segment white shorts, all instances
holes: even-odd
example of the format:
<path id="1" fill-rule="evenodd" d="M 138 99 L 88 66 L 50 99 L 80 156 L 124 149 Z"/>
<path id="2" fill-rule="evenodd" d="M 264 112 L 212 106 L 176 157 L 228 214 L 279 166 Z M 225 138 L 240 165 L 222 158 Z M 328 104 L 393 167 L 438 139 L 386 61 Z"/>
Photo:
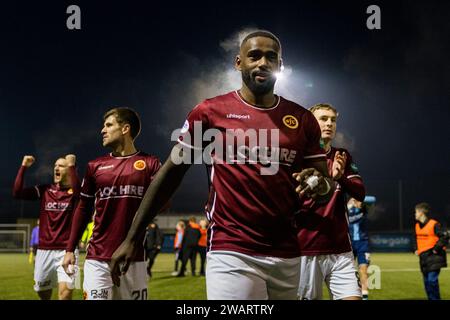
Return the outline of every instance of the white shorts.
<path id="1" fill-rule="evenodd" d="M 331 300 L 339 300 L 353 296 L 361 297 L 361 287 L 358 274 L 354 264 L 354 257 L 352 252 L 346 252 L 348 253 L 313 256 L 301 256 L 300 277 L 299 290 L 298 294 L 300 299 L 311 300 L 318 300 L 322 299 L 322 289 L 324 280 L 329 290 Z"/>
<path id="2" fill-rule="evenodd" d="M 44 291 L 57 287 L 57 284 L 61 282 L 66 282 L 69 289 L 74 289 L 75 285 L 75 280 L 77 276 L 77 272 L 71 276 L 67 275 L 62 266 L 62 264 L 66 251 L 64 250 L 46 250 L 38 249 L 36 255 L 35 261 L 34 278 L 35 283 L 34 288 L 35 292 Z M 75 252 L 76 265 L 78 265 L 78 249 Z"/>
<path id="3" fill-rule="evenodd" d="M 211 251 L 207 253 L 206 278 L 207 296 L 208 300 L 261 300 L 274 299 L 295 300 L 297 295 L 299 276 L 299 269 L 300 257 L 288 259 L 274 257 L 252 256 L 240 253 L 227 251 Z"/>
<path id="4" fill-rule="evenodd" d="M 113 284 L 109 266 L 109 262 L 93 260 L 89 259 L 85 261 L 84 268 L 83 298 L 87 300 L 147 300 L 147 287 L 148 277 L 146 269 L 146 262 L 132 262 L 126 274 L 120 277 L 120 286 L 118 287 Z"/>

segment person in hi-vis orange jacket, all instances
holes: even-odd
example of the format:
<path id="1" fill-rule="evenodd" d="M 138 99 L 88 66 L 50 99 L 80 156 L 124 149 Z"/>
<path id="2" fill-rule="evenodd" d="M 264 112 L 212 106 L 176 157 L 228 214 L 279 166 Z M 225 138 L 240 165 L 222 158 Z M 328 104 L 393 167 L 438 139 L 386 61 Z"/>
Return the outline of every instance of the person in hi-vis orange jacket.
<path id="1" fill-rule="evenodd" d="M 415 254 L 419 255 L 420 261 L 420 267 L 423 274 L 425 289 L 429 300 L 440 300 L 439 284 L 438 279 L 440 269 L 447 266 L 445 245 L 447 244 L 449 236 L 445 230 L 443 229 L 438 221 L 429 218 L 430 206 L 426 203 L 420 203 L 415 206 L 415 220 L 417 221 L 415 226 L 416 248 Z"/>

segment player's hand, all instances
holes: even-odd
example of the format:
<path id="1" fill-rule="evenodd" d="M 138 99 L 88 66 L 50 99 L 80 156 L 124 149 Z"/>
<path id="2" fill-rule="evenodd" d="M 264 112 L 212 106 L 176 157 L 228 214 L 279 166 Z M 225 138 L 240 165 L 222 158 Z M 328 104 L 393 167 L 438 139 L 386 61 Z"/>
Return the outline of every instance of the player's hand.
<path id="1" fill-rule="evenodd" d="M 417 257 L 418 255 L 418 250 L 415 250 L 414 253 Z"/>
<path id="2" fill-rule="evenodd" d="M 300 197 L 306 196 L 310 198 L 314 199 L 321 193 L 325 192 L 327 188 L 327 184 L 324 178 L 320 172 L 313 168 L 307 168 L 298 173 L 294 173 L 292 178 L 296 179 L 299 184 L 295 191 L 299 194 Z M 309 183 L 308 179 L 313 176 L 317 177 L 317 184 L 313 184 Z"/>
<path id="3" fill-rule="evenodd" d="M 68 166 L 75 166 L 76 160 L 76 156 L 73 154 L 69 154 L 65 156 L 66 161 Z"/>
<path id="4" fill-rule="evenodd" d="M 73 275 L 75 271 L 73 266 L 74 266 L 76 262 L 74 253 L 72 252 L 66 252 L 64 257 L 62 265 L 65 271 L 69 276 Z"/>
<path id="5" fill-rule="evenodd" d="M 116 286 L 120 286 L 120 276 L 125 274 L 129 267 L 133 257 L 134 257 L 135 247 L 133 242 L 125 239 L 120 246 L 116 249 L 111 258 L 110 269 L 113 282 Z"/>
<path id="6" fill-rule="evenodd" d="M 344 173 L 346 165 L 347 158 L 347 154 L 344 152 L 337 151 L 335 154 L 332 167 L 332 177 L 335 181 L 336 180 L 340 179 Z"/>
<path id="7" fill-rule="evenodd" d="M 26 155 L 23 157 L 22 166 L 29 167 L 35 162 L 35 158 L 31 155 Z"/>

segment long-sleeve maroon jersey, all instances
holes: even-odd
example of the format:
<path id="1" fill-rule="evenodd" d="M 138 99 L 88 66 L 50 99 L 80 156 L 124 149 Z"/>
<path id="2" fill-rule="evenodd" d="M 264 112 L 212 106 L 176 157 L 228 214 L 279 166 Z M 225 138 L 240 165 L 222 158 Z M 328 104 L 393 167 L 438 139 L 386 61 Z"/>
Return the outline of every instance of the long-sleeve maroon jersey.
<path id="1" fill-rule="evenodd" d="M 24 175 L 26 170 L 26 166 L 21 166 L 16 177 L 13 189 L 13 197 L 25 200 L 40 200 L 39 229 L 39 243 L 38 248 L 48 250 L 62 250 L 66 248 L 68 239 L 69 239 L 74 208 L 78 199 L 80 187 L 80 183 L 76 171 L 75 167 L 69 167 L 69 174 L 71 178 L 72 188 L 60 188 L 58 184 L 39 185 L 32 187 L 24 188 Z"/>
<path id="2" fill-rule="evenodd" d="M 365 189 L 357 168 L 349 152 L 344 149 L 337 149 L 332 147 L 327 154 L 327 163 L 331 175 L 333 161 L 336 151 L 345 152 L 347 155 L 346 167 L 343 175 L 338 181 L 337 187 L 332 197 L 328 203 L 324 204 L 317 204 L 313 201 L 309 200 L 304 201 L 301 211 L 296 215 L 296 219 L 298 228 L 298 241 L 302 255 L 308 256 L 319 255 L 344 253 L 352 250 L 348 231 L 347 200 L 346 194 L 362 202 L 365 195 Z"/>
<path id="3" fill-rule="evenodd" d="M 217 129 L 216 143 L 221 140 L 220 145 L 223 155 L 216 148 L 212 153 L 209 199 L 206 206 L 206 214 L 210 222 L 208 244 L 209 250 L 227 250 L 252 255 L 290 258 L 299 256 L 294 217 L 294 213 L 299 210 L 299 199 L 295 189 L 298 184 L 292 177 L 292 173 L 300 171 L 306 159 L 325 160 L 325 152 L 320 146 L 320 128 L 312 113 L 295 103 L 278 96 L 275 105 L 270 108 L 259 108 L 244 101 L 236 91 L 206 100 L 194 108 L 189 114 L 179 137 L 179 143 L 193 150 L 208 150 L 208 136 L 213 133 L 208 129 Z M 277 165 L 278 169 L 268 175 L 262 173 L 271 165 Z M 257 139 L 248 138 L 254 134 Z M 198 130 L 200 123 L 202 128 Z"/>
<path id="4" fill-rule="evenodd" d="M 89 162 L 81 189 L 80 202 L 75 211 L 70 239 L 67 248 L 68 252 L 74 250 L 84 229 L 95 210 L 93 231 L 87 251 L 87 259 L 103 261 L 109 261 L 114 252 L 126 237 L 136 212 L 148 187 L 161 166 L 159 159 L 141 152 L 123 157 L 115 157 L 111 155 L 103 156 Z M 143 245 L 134 261 L 143 261 L 144 252 Z M 144 234 L 142 234 L 142 243 L 144 238 Z"/>

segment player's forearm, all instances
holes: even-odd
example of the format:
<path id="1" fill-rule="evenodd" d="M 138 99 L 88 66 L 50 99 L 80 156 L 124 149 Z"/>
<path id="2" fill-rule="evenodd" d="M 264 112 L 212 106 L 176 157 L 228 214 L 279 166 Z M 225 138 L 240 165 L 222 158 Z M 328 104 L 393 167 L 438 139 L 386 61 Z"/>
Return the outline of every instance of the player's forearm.
<path id="1" fill-rule="evenodd" d="M 88 199 L 82 196 L 75 211 L 72 221 L 71 231 L 68 243 L 66 249 L 69 252 L 73 252 L 78 244 L 83 233 L 86 227 L 90 220 L 93 211 L 94 203 L 94 199 Z"/>
<path id="2" fill-rule="evenodd" d="M 336 188 L 336 184 L 332 178 L 330 176 L 326 160 L 321 160 L 323 161 L 317 161 L 311 162 L 311 165 L 322 174 L 327 184 L 327 192 L 324 194 L 318 194 L 317 198 L 315 200 L 316 203 L 323 203 L 328 202 L 331 198 Z"/>
<path id="3" fill-rule="evenodd" d="M 180 184 L 185 174 L 190 166 L 185 164 L 175 165 L 169 158 L 161 168 L 148 188 L 140 205 L 137 211 L 131 227 L 126 238 L 130 241 L 139 241 L 140 237 L 151 220 L 156 216 L 169 200 Z"/>
<path id="4" fill-rule="evenodd" d="M 349 179 L 343 176 L 338 180 L 338 181 L 341 186 L 342 186 L 344 191 L 352 197 L 361 202 L 363 202 L 365 197 L 365 188 L 363 183 L 361 179 L 359 178 L 353 178 Z"/>
<path id="5" fill-rule="evenodd" d="M 336 184 L 334 180 L 332 178 L 328 177 L 324 177 L 329 187 L 328 191 L 324 194 L 323 195 L 319 194 L 315 200 L 315 203 L 326 203 L 330 201 L 333 194 L 336 188 Z"/>
<path id="6" fill-rule="evenodd" d="M 74 166 L 69 166 L 68 171 L 69 169 L 69 174 L 71 183 L 71 187 L 75 196 L 79 196 L 81 191 L 81 183 L 76 171 L 76 167 Z"/>
<path id="7" fill-rule="evenodd" d="M 16 177 L 13 188 L 13 197 L 17 199 L 30 200 L 34 200 L 38 198 L 37 192 L 35 188 L 24 188 L 23 186 L 24 182 L 24 178 L 25 172 L 27 168 L 26 167 L 22 165 L 19 170 Z"/>
<path id="8" fill-rule="evenodd" d="M 19 198 L 22 190 L 23 188 L 24 175 L 26 168 L 25 166 L 22 166 L 20 167 L 15 180 L 13 188 L 13 197 L 15 198 Z"/>

